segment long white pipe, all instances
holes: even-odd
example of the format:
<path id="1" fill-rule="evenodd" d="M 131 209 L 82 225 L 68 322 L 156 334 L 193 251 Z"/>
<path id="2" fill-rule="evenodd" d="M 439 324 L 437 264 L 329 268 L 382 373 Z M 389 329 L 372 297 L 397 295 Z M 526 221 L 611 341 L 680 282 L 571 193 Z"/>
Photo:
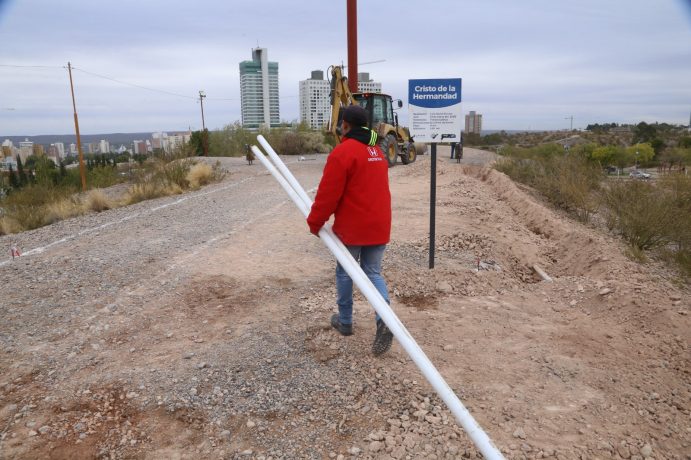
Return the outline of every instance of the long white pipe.
<path id="1" fill-rule="evenodd" d="M 449 408 L 481 453 L 488 459 L 495 460 L 504 459 L 500 452 L 454 393 L 378 291 L 364 273 L 360 267 L 328 224 L 319 231 L 319 236 L 364 295 L 423 374 Z M 298 182 L 263 137 L 258 135 L 258 140 L 264 146 L 276 165 L 272 164 L 256 146 L 252 146 L 252 151 L 277 180 L 305 217 L 310 213 L 311 201 Z"/>

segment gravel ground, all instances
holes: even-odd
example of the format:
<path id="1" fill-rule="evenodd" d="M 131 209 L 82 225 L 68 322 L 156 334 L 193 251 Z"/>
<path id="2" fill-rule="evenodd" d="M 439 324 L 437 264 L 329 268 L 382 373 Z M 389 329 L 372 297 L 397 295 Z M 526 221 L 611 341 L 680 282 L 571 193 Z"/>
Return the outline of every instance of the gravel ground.
<path id="1" fill-rule="evenodd" d="M 481 457 L 397 343 L 385 357 L 373 358 L 369 351 L 374 332 L 373 312 L 361 296 L 356 296 L 354 337 L 337 336 L 327 323 L 334 306 L 333 260 L 262 166 L 249 166 L 241 159 L 221 159 L 229 173 L 223 182 L 190 193 L 73 219 L 19 235 L 0 237 L 2 249 L 17 243 L 25 253 L 19 260 L 0 259 L 1 299 L 0 458 L 232 458 L 283 459 L 302 458 L 441 459 Z M 396 312 L 506 458 L 614 458 L 637 459 L 690 458 L 689 293 L 674 282 L 674 275 L 653 264 L 642 266 L 623 258 L 620 243 L 547 209 L 498 174 L 480 169 L 493 156 L 468 148 L 460 166 L 439 150 L 436 269 L 428 270 L 429 156 L 391 170 L 394 217 L 393 239 L 383 264 Z M 306 189 L 316 187 L 325 157 L 287 162 Z M 544 284 L 531 271 L 533 263 L 545 268 L 556 282 Z"/>

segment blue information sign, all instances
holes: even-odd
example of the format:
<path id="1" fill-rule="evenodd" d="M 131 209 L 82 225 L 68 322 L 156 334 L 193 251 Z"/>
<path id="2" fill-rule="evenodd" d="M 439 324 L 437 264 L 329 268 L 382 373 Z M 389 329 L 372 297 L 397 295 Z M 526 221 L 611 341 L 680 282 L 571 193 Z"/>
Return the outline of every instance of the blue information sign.
<path id="1" fill-rule="evenodd" d="M 461 92 L 462 78 L 449 78 L 447 79 L 417 79 L 409 80 L 408 100 L 409 104 L 409 125 L 411 133 L 417 142 L 430 142 L 435 143 L 459 141 L 462 128 Z"/>

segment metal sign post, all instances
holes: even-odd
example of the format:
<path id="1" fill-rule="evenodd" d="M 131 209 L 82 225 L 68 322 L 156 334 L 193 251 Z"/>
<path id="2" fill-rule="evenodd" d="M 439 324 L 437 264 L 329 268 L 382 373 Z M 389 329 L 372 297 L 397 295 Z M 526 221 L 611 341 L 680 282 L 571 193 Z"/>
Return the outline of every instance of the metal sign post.
<path id="1" fill-rule="evenodd" d="M 430 269 L 434 268 L 435 250 L 435 223 L 436 217 L 435 213 L 436 207 L 436 167 L 437 147 L 437 143 L 432 143 L 431 148 L 430 196 L 430 214 L 429 237 L 429 267 Z"/>
<path id="2" fill-rule="evenodd" d="M 434 268 L 436 191 L 436 175 L 437 143 L 454 142 L 459 142 L 458 133 L 462 131 L 461 90 L 462 78 L 453 78 L 449 79 L 419 79 L 409 80 L 409 116 L 410 132 L 417 142 L 431 142 L 430 205 L 429 257 L 429 269 Z"/>

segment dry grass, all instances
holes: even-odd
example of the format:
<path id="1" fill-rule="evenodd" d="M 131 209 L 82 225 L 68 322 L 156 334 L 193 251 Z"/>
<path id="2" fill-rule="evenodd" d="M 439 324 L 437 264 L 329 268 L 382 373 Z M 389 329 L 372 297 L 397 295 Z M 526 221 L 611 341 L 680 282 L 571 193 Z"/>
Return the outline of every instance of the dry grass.
<path id="1" fill-rule="evenodd" d="M 45 224 L 50 224 L 73 217 L 84 214 L 84 207 L 77 201 L 73 199 L 63 199 L 46 205 L 44 213 L 44 220 Z"/>
<path id="2" fill-rule="evenodd" d="M 0 235 L 7 235 L 20 232 L 22 231 L 22 229 L 18 222 L 14 219 L 10 217 L 5 216 L 5 217 L 0 218 Z"/>
<path id="3" fill-rule="evenodd" d="M 213 180 L 214 172 L 212 167 L 206 163 L 197 163 L 191 167 L 187 174 L 186 179 L 189 184 L 191 188 L 198 188 L 201 186 L 209 184 Z"/>
<path id="4" fill-rule="evenodd" d="M 134 184 L 128 191 L 124 200 L 126 205 L 134 204 L 143 201 L 182 193 L 182 188 L 176 184 L 164 183 L 157 181 L 152 182 L 143 182 Z"/>
<path id="5" fill-rule="evenodd" d="M 107 197 L 101 189 L 92 189 L 88 194 L 85 201 L 85 205 L 87 209 L 96 212 L 100 212 L 111 209 L 115 206 Z"/>
<path id="6" fill-rule="evenodd" d="M 129 189 L 122 201 L 111 201 L 101 189 L 92 189 L 81 202 L 77 197 L 74 187 L 56 187 L 48 185 L 31 185 L 13 193 L 2 200 L 3 215 L 0 219 L 0 235 L 4 235 L 26 231 L 90 212 L 98 212 L 151 199 L 179 194 L 190 188 L 197 188 L 223 179 L 224 175 L 219 163 L 212 167 L 205 163 L 195 164 L 192 159 L 176 159 L 169 162 L 159 160 L 149 163 L 138 173 L 134 183 Z"/>

